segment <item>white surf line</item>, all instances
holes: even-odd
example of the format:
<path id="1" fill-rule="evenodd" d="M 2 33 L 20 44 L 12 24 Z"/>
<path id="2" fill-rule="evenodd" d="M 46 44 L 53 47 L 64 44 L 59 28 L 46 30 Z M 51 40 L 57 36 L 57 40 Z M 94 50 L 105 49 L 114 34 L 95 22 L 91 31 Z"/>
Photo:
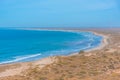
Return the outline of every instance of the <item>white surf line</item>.
<path id="1" fill-rule="evenodd" d="M 19 61 L 30 58 L 36 57 L 42 55 L 40 54 L 36 54 L 34 55 L 30 55 L 23 57 L 17 58 L 13 60 L 0 62 L 0 64 L 6 64 L 15 62 Z"/>
<path id="2" fill-rule="evenodd" d="M 67 32 L 78 33 L 78 34 L 83 32 L 87 32 L 92 33 L 97 36 L 101 36 L 103 38 L 99 46 L 97 46 L 97 47 L 86 50 L 84 51 L 89 52 L 95 50 L 97 50 L 103 48 L 108 44 L 106 38 L 108 37 L 102 34 L 100 34 L 94 31 L 88 30 L 70 30 L 58 29 L 60 30 L 56 29 L 51 30 L 53 29 L 44 29 L 36 28 L 38 29 L 30 28 L 17 28 L 15 29 L 22 30 L 29 30 L 42 31 L 56 31 Z"/>

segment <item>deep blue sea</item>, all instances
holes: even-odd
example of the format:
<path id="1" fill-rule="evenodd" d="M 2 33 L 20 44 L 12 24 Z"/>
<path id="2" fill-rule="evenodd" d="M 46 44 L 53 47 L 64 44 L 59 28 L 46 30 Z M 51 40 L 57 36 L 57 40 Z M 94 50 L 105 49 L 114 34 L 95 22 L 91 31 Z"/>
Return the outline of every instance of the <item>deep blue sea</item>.
<path id="1" fill-rule="evenodd" d="M 8 29 L 0 29 L 0 64 L 12 63 L 19 62 L 31 61 L 36 60 L 47 57 L 51 56 L 62 55 L 68 55 L 72 53 L 77 52 L 81 50 L 84 50 L 93 48 L 99 46 L 102 40 L 102 37 L 100 36 L 94 35 L 93 33 L 87 32 L 82 32 L 58 31 L 38 30 L 26 30 Z"/>

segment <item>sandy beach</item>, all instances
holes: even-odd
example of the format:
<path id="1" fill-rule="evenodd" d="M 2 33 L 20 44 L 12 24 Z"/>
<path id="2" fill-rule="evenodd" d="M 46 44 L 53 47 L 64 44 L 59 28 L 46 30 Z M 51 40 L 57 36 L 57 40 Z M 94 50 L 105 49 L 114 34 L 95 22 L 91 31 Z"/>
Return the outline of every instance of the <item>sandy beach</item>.
<path id="1" fill-rule="evenodd" d="M 71 32 L 76 32 L 74 33 L 79 32 L 89 32 L 93 33 L 98 36 L 102 36 L 103 38 L 103 39 L 100 45 L 96 47 L 91 49 L 85 50 L 87 52 L 100 49 L 104 48 L 108 43 L 109 45 L 108 38 L 109 40 L 109 36 L 105 35 L 106 34 L 99 33 L 95 31 L 85 30 L 75 30 L 71 29 L 73 30 L 69 29 L 51 29 L 53 30 L 44 28 L 40 29 L 42 28 L 36 28 L 38 29 L 34 28 L 25 28 L 27 29 L 23 28 L 18 28 L 16 29 L 27 30 L 31 30 L 42 31 L 40 30 L 44 31 L 43 30 L 47 31 L 45 30 L 50 31 L 58 31 Z M 77 53 L 73 53 L 70 55 L 79 54 Z"/>
<path id="2" fill-rule="evenodd" d="M 0 65 L 0 80 L 10 80 L 8 79 L 13 80 L 11 79 L 13 75 L 13 77 L 14 77 L 18 75 L 19 76 L 24 76 L 25 72 L 23 71 L 26 71 L 32 68 L 35 68 L 36 66 L 40 68 L 41 69 L 42 69 L 48 65 L 50 65 L 54 63 L 57 63 L 58 59 L 57 57 L 49 57 L 41 60 L 30 62 L 18 63 L 12 64 Z M 119 49 L 119 46 L 120 45 L 116 45 L 118 46 L 116 49 L 116 46 L 112 45 L 110 44 L 115 42 L 118 43 L 119 41 L 115 39 L 119 38 L 117 36 L 117 38 L 113 36 L 111 37 L 116 40 L 113 41 L 114 42 L 109 42 L 108 39 L 111 39 L 110 36 L 107 35 L 113 34 L 112 30 L 111 33 L 107 34 L 109 33 L 100 32 L 100 30 L 81 30 L 83 31 L 87 31 L 92 32 L 96 35 L 102 36 L 103 37 L 103 41 L 102 41 L 101 45 L 98 46 L 98 47 L 88 50 L 85 51 L 85 55 L 90 56 L 94 54 L 95 52 L 95 55 L 98 51 L 99 53 L 103 51 L 104 51 L 104 53 L 107 48 L 109 53 L 110 52 L 112 52 L 114 50 L 115 50 L 115 51 Z M 74 53 L 72 54 L 76 54 L 77 57 L 79 55 L 78 53 Z M 110 47 L 107 46 L 111 46 L 110 49 L 108 49 Z M 72 30 L 75 31 L 77 30 Z M 75 56 L 75 55 L 71 55 L 74 56 Z M 111 51 L 109 50 L 113 50 Z M 22 80 L 21 78 L 20 80 Z"/>
<path id="3" fill-rule="evenodd" d="M 42 68 L 47 65 L 54 63 L 54 62 L 58 60 L 54 57 L 47 57 L 49 58 L 45 58 L 37 61 L 30 62 L 18 63 L 11 64 L 7 64 L 0 66 L 0 69 L 2 66 L 2 68 L 7 66 L 8 68 L 8 70 L 6 67 L 5 70 L 0 72 L 0 77 L 5 77 L 18 75 L 22 75 L 22 71 L 23 72 L 31 67 L 38 66 L 40 68 Z M 10 70 L 9 67 L 16 66 L 19 65 L 19 67 L 14 68 L 10 68 Z"/>
<path id="4" fill-rule="evenodd" d="M 28 69 L 31 67 L 28 65 L 39 65 L 40 68 L 44 67 L 46 65 L 53 63 L 55 61 L 57 61 L 52 57 L 48 58 L 50 57 L 40 60 L 26 63 L 27 62 L 23 63 L 20 63 L 21 65 L 22 66 L 15 69 L 11 69 L 5 70 L 5 71 L 0 73 L 0 77 L 12 76 L 21 74 L 22 71 L 23 73 L 23 71 Z M 104 37 L 103 38 L 103 39 L 100 45 L 94 48 L 87 50 L 84 51 L 86 52 L 91 52 L 89 51 L 99 50 L 105 47 L 108 43 L 107 38 L 108 40 L 108 36 L 101 34 L 93 31 L 89 31 L 87 32 L 91 32 L 95 34 L 96 35 Z M 56 30 L 55 28 L 55 31 L 65 31 L 76 32 L 80 32 L 82 31 L 68 30 Z M 42 30 L 50 30 L 48 29 L 25 29 L 28 30 L 39 30 L 37 31 Z M 71 55 L 70 56 L 79 54 L 79 52 L 77 53 L 71 53 Z"/>
<path id="5" fill-rule="evenodd" d="M 110 43 L 108 42 L 109 36 L 105 35 L 101 33 L 101 34 L 93 31 L 92 33 L 96 34 L 94 35 L 102 36 L 103 38 L 103 39 L 100 45 L 92 49 L 86 50 L 88 52 L 96 50 L 99 50 L 105 47 Z"/>

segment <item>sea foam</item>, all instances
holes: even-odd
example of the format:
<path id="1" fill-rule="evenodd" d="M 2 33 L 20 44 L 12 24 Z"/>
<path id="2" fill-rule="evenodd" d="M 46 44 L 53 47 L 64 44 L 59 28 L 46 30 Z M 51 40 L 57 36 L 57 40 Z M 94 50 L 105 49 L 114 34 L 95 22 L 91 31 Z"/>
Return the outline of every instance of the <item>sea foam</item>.
<path id="1" fill-rule="evenodd" d="M 97 46 L 101 43 L 102 39 L 102 37 L 94 34 L 90 32 L 84 32 L 74 31 L 68 30 L 70 31 L 60 30 L 23 30 L 7 29 L 3 29 L 5 30 L 0 30 L 1 34 L 0 35 L 0 64 L 5 64 L 10 63 L 21 62 L 37 60 L 43 58 L 51 56 L 66 55 L 70 55 L 71 53 L 75 53 L 80 51 L 81 50 L 85 50 L 93 48 Z"/>

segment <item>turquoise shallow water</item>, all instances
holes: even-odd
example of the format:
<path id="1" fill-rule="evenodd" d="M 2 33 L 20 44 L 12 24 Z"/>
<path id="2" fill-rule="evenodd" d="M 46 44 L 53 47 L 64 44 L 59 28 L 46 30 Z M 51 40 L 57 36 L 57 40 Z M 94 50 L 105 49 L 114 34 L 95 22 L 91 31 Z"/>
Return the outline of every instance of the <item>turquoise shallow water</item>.
<path id="1" fill-rule="evenodd" d="M 77 52 L 81 50 L 84 50 L 93 48 L 100 45 L 101 41 L 102 41 L 102 37 L 100 36 L 94 35 L 93 33 L 87 32 L 77 32 L 53 31 L 42 30 L 38 31 L 34 30 L 24 30 L 6 29 L 0 29 L 0 64 L 12 63 L 17 62 L 21 62 L 37 60 L 43 58 L 50 56 L 63 55 L 68 55 L 72 53 Z"/>

